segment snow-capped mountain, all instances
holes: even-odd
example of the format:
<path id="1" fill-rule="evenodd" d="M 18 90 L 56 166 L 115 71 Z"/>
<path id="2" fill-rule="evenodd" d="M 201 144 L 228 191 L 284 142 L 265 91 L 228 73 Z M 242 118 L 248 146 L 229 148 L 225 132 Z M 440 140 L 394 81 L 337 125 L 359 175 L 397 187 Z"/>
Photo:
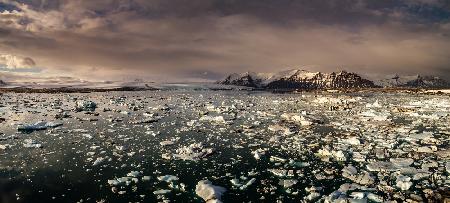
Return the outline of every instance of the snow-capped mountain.
<path id="1" fill-rule="evenodd" d="M 372 81 L 363 78 L 357 74 L 344 71 L 328 73 L 313 72 L 295 69 L 293 70 L 284 71 L 276 73 L 252 73 L 248 72 L 239 74 L 232 74 L 223 80 L 217 82 L 220 84 L 245 86 L 254 87 L 262 87 L 270 89 L 317 89 L 340 88 L 359 88 L 376 87 Z"/>
<path id="2" fill-rule="evenodd" d="M 264 82 L 268 80 L 271 76 L 267 74 L 262 73 L 246 72 L 244 73 L 234 73 L 226 77 L 225 79 L 218 81 L 219 84 L 230 85 L 244 86 L 251 87 L 260 87 L 264 86 Z"/>
<path id="3" fill-rule="evenodd" d="M 348 72 L 344 71 L 328 73 L 317 72 L 313 72 L 305 70 L 295 69 L 273 73 L 256 73 L 252 72 L 240 73 L 235 73 L 230 75 L 223 80 L 217 82 L 220 84 L 274 89 L 321 89 L 344 88 L 360 88 L 383 87 L 416 88 L 446 88 L 450 87 L 450 83 L 438 77 L 432 76 L 427 76 L 415 75 L 409 76 L 391 75 L 383 76 L 381 80 L 380 78 L 367 79 L 355 73 Z"/>
<path id="4" fill-rule="evenodd" d="M 410 75 L 388 75 L 387 77 L 382 79 L 374 80 L 377 85 L 385 87 L 402 87 L 423 88 L 432 88 L 449 87 L 450 83 L 438 77 L 432 76 Z"/>

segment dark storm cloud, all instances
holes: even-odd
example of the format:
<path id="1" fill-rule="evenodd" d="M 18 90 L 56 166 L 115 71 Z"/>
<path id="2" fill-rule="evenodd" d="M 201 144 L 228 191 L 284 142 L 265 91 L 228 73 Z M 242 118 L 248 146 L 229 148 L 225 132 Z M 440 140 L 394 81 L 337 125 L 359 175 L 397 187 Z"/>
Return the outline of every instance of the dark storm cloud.
<path id="1" fill-rule="evenodd" d="M 18 55 L 33 58 L 38 66 L 45 69 L 42 74 L 64 74 L 78 77 L 102 79 L 137 77 L 141 78 L 179 80 L 187 77 L 216 79 L 219 75 L 239 71 L 274 71 L 285 68 L 305 67 L 320 71 L 332 71 L 340 69 L 370 73 L 429 73 L 449 77 L 450 57 L 450 3 L 445 0 L 410 0 L 396 1 L 380 0 L 376 1 L 362 0 L 245 0 L 106 0 L 102 1 L 74 0 L 26 0 L 18 1 L 0 0 L 0 54 Z"/>

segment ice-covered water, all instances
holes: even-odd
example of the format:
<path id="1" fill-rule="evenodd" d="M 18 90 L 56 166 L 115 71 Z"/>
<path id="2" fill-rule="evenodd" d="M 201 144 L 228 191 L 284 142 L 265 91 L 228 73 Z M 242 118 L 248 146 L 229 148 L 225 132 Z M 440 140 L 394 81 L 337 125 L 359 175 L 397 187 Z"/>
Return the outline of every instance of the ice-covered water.
<path id="1" fill-rule="evenodd" d="M 0 95 L 0 129 L 0 202 L 154 202 L 158 201 L 187 202 L 203 202 L 209 198 L 226 202 L 261 202 L 335 201 L 345 199 L 380 201 L 386 200 L 443 201 L 448 194 L 450 182 L 449 173 L 450 97 L 443 95 L 422 95 L 399 93 L 305 94 L 274 94 L 262 92 L 189 90 L 177 91 L 160 91 L 88 93 L 81 94 L 23 94 L 9 93 Z"/>

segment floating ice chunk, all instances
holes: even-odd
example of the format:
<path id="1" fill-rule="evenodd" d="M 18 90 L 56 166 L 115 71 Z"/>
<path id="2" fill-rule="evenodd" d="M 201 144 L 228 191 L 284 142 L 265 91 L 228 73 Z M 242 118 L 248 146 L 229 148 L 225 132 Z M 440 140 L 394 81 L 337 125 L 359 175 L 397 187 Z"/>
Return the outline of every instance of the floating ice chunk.
<path id="1" fill-rule="evenodd" d="M 196 186 L 196 194 L 200 197 L 206 201 L 204 202 L 210 203 L 217 202 L 217 203 L 221 202 L 221 197 L 226 190 L 225 188 L 218 186 L 213 185 L 209 180 L 202 180 L 201 182 L 200 180 Z"/>
<path id="2" fill-rule="evenodd" d="M 382 112 L 374 111 L 372 108 L 371 110 L 360 113 L 360 115 L 364 117 L 373 119 L 375 121 L 387 121 L 389 116 L 391 116 L 390 113 L 386 112 Z"/>
<path id="3" fill-rule="evenodd" d="M 394 166 L 393 163 L 389 162 L 377 161 L 378 162 L 374 162 L 370 163 L 366 166 L 369 171 L 393 171 L 397 170 L 397 167 Z"/>
<path id="4" fill-rule="evenodd" d="M 417 152 L 422 153 L 433 153 L 433 151 L 430 147 L 424 146 L 420 146 L 422 147 L 418 147 L 416 150 Z"/>
<path id="5" fill-rule="evenodd" d="M 439 157 L 444 158 L 450 158 L 450 147 L 449 149 L 441 150 L 437 151 L 436 153 Z"/>
<path id="6" fill-rule="evenodd" d="M 433 160 L 429 160 L 421 164 L 422 169 L 435 168 L 436 168 L 440 165 L 435 161 Z"/>
<path id="7" fill-rule="evenodd" d="M 135 177 L 136 178 L 141 176 L 143 174 L 141 172 L 137 171 L 132 171 L 128 173 L 127 176 L 130 177 Z"/>
<path id="8" fill-rule="evenodd" d="M 127 185 L 127 186 L 133 183 L 138 183 L 139 181 L 138 177 L 142 176 L 142 173 L 138 171 L 132 171 L 128 173 L 127 176 L 114 179 L 109 180 L 107 181 L 110 186 L 116 186 Z M 149 177 L 148 178 L 149 180 Z M 144 178 L 143 179 L 144 181 Z"/>
<path id="9" fill-rule="evenodd" d="M 346 167 L 345 166 L 342 170 L 342 173 L 343 177 L 348 177 L 346 178 L 353 176 L 357 174 L 357 169 L 354 167 L 350 165 Z"/>
<path id="10" fill-rule="evenodd" d="M 239 180 L 240 179 L 235 178 L 229 181 L 231 182 L 233 186 L 239 187 L 242 186 L 242 185 Z"/>
<path id="11" fill-rule="evenodd" d="M 281 180 L 279 184 L 285 188 L 289 188 L 298 183 L 298 180 L 292 179 L 284 179 L 286 180 Z"/>
<path id="12" fill-rule="evenodd" d="M 161 190 L 157 190 L 153 192 L 153 194 L 158 195 L 163 195 L 167 194 L 171 192 L 171 190 L 163 189 L 159 189 Z"/>
<path id="13" fill-rule="evenodd" d="M 380 196 L 372 193 L 367 193 L 367 198 L 372 201 L 375 202 L 382 202 L 384 201 L 383 197 Z"/>
<path id="14" fill-rule="evenodd" d="M 303 115 L 299 115 L 295 113 L 285 113 L 281 115 L 281 119 L 282 118 L 285 120 L 293 122 L 298 123 L 303 126 L 308 126 L 317 123 L 321 123 L 320 119 L 314 118 L 310 116 Z"/>
<path id="15" fill-rule="evenodd" d="M 148 117 L 154 117 L 158 115 L 157 113 L 144 112 L 143 115 L 143 116 Z"/>
<path id="16" fill-rule="evenodd" d="M 333 151 L 333 155 L 336 160 L 339 161 L 346 161 L 346 157 L 343 151 L 339 150 L 340 151 Z"/>
<path id="17" fill-rule="evenodd" d="M 121 113 L 120 114 L 126 115 L 130 115 L 131 113 L 127 111 L 123 110 L 119 112 Z"/>
<path id="18" fill-rule="evenodd" d="M 250 186 L 255 182 L 256 182 L 256 178 L 254 178 L 250 179 L 247 183 L 244 184 L 239 181 L 239 179 L 235 179 L 237 178 L 230 180 L 230 182 L 231 182 L 233 186 L 237 187 L 241 190 L 245 190 L 246 189 Z"/>
<path id="19" fill-rule="evenodd" d="M 25 139 L 24 142 L 24 147 L 31 148 L 41 148 L 43 147 L 42 144 L 41 144 L 34 140 L 30 139 Z"/>
<path id="20" fill-rule="evenodd" d="M 363 200 L 365 197 L 366 196 L 364 192 L 352 192 L 350 195 L 352 198 L 360 200 Z M 350 202 L 355 202 L 351 200 Z M 366 202 L 365 200 L 364 202 Z"/>
<path id="21" fill-rule="evenodd" d="M 159 176 L 158 179 L 160 181 L 168 182 L 168 183 L 176 181 L 180 180 L 179 179 L 177 176 L 169 175 L 165 175 L 163 176 Z"/>
<path id="22" fill-rule="evenodd" d="M 211 111 L 216 111 L 216 107 L 214 105 L 210 104 L 206 105 L 206 108 L 207 110 L 213 112 Z"/>
<path id="23" fill-rule="evenodd" d="M 201 143 L 192 143 L 194 144 L 177 149 L 176 152 L 178 154 L 173 154 L 173 157 L 176 158 L 184 160 L 199 160 L 208 156 L 214 152 L 215 151 L 211 148 L 204 148 L 203 144 Z"/>
<path id="24" fill-rule="evenodd" d="M 192 120 L 187 122 L 186 121 L 186 125 L 190 127 L 193 127 L 196 122 L 196 120 Z"/>
<path id="25" fill-rule="evenodd" d="M 317 155 L 323 157 L 332 156 L 331 150 L 330 152 L 327 148 L 322 148 L 324 149 L 319 149 L 317 153 Z"/>
<path id="26" fill-rule="evenodd" d="M 321 193 L 315 192 L 311 192 L 311 193 L 307 195 L 304 199 L 312 202 L 313 201 L 317 200 L 321 195 L 319 194 Z"/>
<path id="27" fill-rule="evenodd" d="M 402 175 L 398 175 L 400 176 L 397 176 L 396 181 L 396 186 L 402 190 L 407 190 L 411 187 L 413 183 L 410 181 L 411 179 L 410 177 Z"/>
<path id="28" fill-rule="evenodd" d="M 409 166 L 413 163 L 414 163 L 414 160 L 411 158 L 391 158 L 390 161 L 393 165 L 399 168 L 403 168 Z"/>
<path id="29" fill-rule="evenodd" d="M 271 125 L 267 128 L 271 131 L 276 132 L 283 132 L 284 135 L 290 135 L 294 133 L 290 131 L 290 128 L 282 126 L 277 124 L 278 125 Z"/>
<path id="30" fill-rule="evenodd" d="M 253 178 L 251 179 L 245 184 L 240 187 L 239 188 L 239 189 L 244 190 L 246 189 L 251 185 L 256 182 L 256 178 Z"/>
<path id="31" fill-rule="evenodd" d="M 56 122 L 50 122 L 40 121 L 33 124 L 21 124 L 17 126 L 17 129 L 20 131 L 33 131 L 44 130 L 48 128 L 54 128 L 63 125 L 62 123 Z"/>
<path id="32" fill-rule="evenodd" d="M 12 147 L 10 146 L 12 145 L 7 144 L 4 144 L 0 145 L 0 150 L 6 150 Z"/>
<path id="33" fill-rule="evenodd" d="M 447 161 L 445 164 L 445 166 L 447 173 L 450 173 L 450 161 Z"/>
<path id="34" fill-rule="evenodd" d="M 79 111 L 95 111 L 95 110 L 97 106 L 97 104 L 95 102 L 91 101 L 77 101 L 76 106 L 76 110 Z"/>
<path id="35" fill-rule="evenodd" d="M 381 108 L 382 106 L 377 99 L 374 103 L 370 103 L 366 104 L 366 107 L 371 108 Z"/>
<path id="36" fill-rule="evenodd" d="M 169 140 L 165 141 L 161 141 L 160 144 L 162 146 L 167 146 L 172 145 L 175 143 L 173 141 Z"/>
<path id="37" fill-rule="evenodd" d="M 283 163 L 287 161 L 287 159 L 275 156 L 270 156 L 270 161 L 275 162 L 279 162 Z"/>
<path id="38" fill-rule="evenodd" d="M 363 173 L 357 176 L 357 177 L 353 180 L 357 183 L 364 185 L 370 185 L 374 183 L 375 182 L 375 178 L 369 173 L 365 171 Z"/>
<path id="39" fill-rule="evenodd" d="M 280 177 L 292 177 L 294 176 L 294 172 L 293 170 L 277 169 L 268 169 L 266 170 L 270 172 L 274 175 Z"/>
<path id="40" fill-rule="evenodd" d="M 152 178 L 149 176 L 143 176 L 142 179 L 142 181 L 148 181 Z"/>
<path id="41" fill-rule="evenodd" d="M 306 167 L 310 166 L 310 163 L 308 162 L 295 161 L 291 159 L 290 161 L 289 159 L 289 165 L 296 167 Z"/>
<path id="42" fill-rule="evenodd" d="M 93 138 L 92 135 L 88 134 L 82 134 L 82 137 L 84 137 L 88 139 L 92 139 Z"/>
<path id="43" fill-rule="evenodd" d="M 198 120 L 202 121 L 206 121 L 222 124 L 226 123 L 226 122 L 223 116 L 203 116 Z"/>
<path id="44" fill-rule="evenodd" d="M 342 176 L 351 180 L 359 184 L 365 185 L 369 185 L 374 183 L 375 181 L 374 177 L 373 177 L 367 172 L 359 173 L 358 175 L 358 172 L 356 168 L 350 165 L 348 166 L 343 168 L 342 171 Z"/>
<path id="45" fill-rule="evenodd" d="M 254 157 L 256 160 L 260 160 L 261 156 L 258 152 L 259 151 L 255 151 L 254 153 L 253 151 Z"/>
<path id="46" fill-rule="evenodd" d="M 105 159 L 103 157 L 99 157 L 94 161 L 93 166 L 95 166 L 99 165 L 104 162 Z"/>
<path id="47" fill-rule="evenodd" d="M 112 186 L 117 186 L 121 184 L 121 182 L 120 181 L 116 179 L 111 179 L 113 180 L 108 180 L 107 183 Z"/>
<path id="48" fill-rule="evenodd" d="M 279 131 L 284 131 L 289 128 L 279 125 L 271 125 L 269 126 L 268 127 L 269 130 L 274 132 Z"/>
<path id="49" fill-rule="evenodd" d="M 313 192 L 320 191 L 324 188 L 322 187 L 310 186 L 312 187 L 307 187 L 306 186 L 305 191 L 309 193 Z"/>
<path id="50" fill-rule="evenodd" d="M 47 122 L 46 125 L 48 128 L 55 128 L 63 125 L 63 123 L 57 122 Z"/>
<path id="51" fill-rule="evenodd" d="M 123 151 L 127 149 L 127 147 L 122 145 L 119 145 L 115 146 L 116 149 L 120 151 Z"/>
<path id="52" fill-rule="evenodd" d="M 425 140 L 429 139 L 433 137 L 433 133 L 431 132 L 425 132 L 421 133 L 411 134 L 409 136 L 410 139 L 417 140 Z"/>
<path id="53" fill-rule="evenodd" d="M 343 143 L 346 143 L 352 145 L 359 145 L 361 144 L 360 140 L 356 137 L 351 137 L 346 139 L 345 140 L 344 138 Z"/>
<path id="54" fill-rule="evenodd" d="M 353 160 L 357 162 L 365 162 L 366 160 L 366 156 L 358 152 L 353 152 L 352 157 Z"/>

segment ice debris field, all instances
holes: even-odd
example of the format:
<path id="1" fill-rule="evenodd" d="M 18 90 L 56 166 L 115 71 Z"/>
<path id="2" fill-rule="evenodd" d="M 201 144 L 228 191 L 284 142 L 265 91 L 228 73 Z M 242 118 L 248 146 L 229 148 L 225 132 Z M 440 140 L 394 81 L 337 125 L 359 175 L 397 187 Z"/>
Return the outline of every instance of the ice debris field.
<path id="1" fill-rule="evenodd" d="M 0 202 L 179 202 L 387 202 L 448 202 L 450 182 L 450 97 L 446 95 L 432 95 L 397 93 L 385 93 L 275 94 L 264 92 L 230 91 L 145 91 L 63 94 L 30 94 L 6 93 L 0 96 Z"/>

